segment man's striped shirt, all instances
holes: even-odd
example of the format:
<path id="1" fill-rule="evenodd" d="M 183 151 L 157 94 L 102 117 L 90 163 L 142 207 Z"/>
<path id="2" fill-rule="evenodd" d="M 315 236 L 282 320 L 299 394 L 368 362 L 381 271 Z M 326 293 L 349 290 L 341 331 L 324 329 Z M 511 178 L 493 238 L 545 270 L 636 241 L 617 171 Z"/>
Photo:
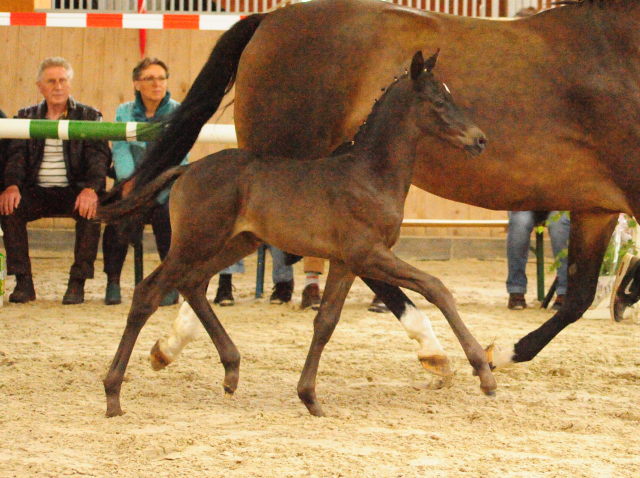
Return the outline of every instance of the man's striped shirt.
<path id="1" fill-rule="evenodd" d="M 62 140 L 56 139 L 46 139 L 45 142 L 43 161 L 39 172 L 37 184 L 42 187 L 65 187 L 69 185 L 67 177 L 67 172 L 63 154 Z"/>

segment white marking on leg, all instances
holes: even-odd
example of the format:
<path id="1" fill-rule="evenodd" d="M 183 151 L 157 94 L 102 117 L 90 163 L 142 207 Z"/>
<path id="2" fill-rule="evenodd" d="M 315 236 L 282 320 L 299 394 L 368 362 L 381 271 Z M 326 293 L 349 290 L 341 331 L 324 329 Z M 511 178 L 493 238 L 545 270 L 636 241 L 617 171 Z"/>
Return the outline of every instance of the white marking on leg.
<path id="1" fill-rule="evenodd" d="M 178 315 L 173 324 L 173 334 L 168 338 L 164 339 L 160 339 L 159 346 L 161 351 L 166 355 L 167 359 L 171 362 L 175 361 L 185 346 L 196 339 L 200 331 L 200 321 L 195 313 L 185 300 L 180 309 Z"/>
<path id="2" fill-rule="evenodd" d="M 438 355 L 443 356 L 447 356 L 433 331 L 431 323 L 427 316 L 420 310 L 406 303 L 406 308 L 400 320 L 410 339 L 416 340 L 420 344 L 420 348 L 417 353 L 419 359 Z"/>
<path id="3" fill-rule="evenodd" d="M 498 370 L 507 366 L 514 364 L 513 358 L 515 355 L 515 346 L 504 348 L 494 343 L 487 350 L 488 359 L 492 370 Z"/>

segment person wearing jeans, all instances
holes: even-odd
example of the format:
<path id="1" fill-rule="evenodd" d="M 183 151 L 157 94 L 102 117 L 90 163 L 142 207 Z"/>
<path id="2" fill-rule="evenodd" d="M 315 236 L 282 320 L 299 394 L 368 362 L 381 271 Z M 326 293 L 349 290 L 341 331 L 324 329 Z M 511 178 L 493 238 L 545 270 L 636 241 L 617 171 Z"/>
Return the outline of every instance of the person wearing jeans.
<path id="1" fill-rule="evenodd" d="M 569 213 L 556 211 L 547 212 L 529 211 L 508 211 L 509 220 L 507 236 L 507 248 L 508 274 L 506 285 L 509 296 L 508 309 L 520 310 L 526 308 L 525 295 L 527 291 L 527 284 L 526 267 L 529 255 L 531 234 L 535 226 L 542 223 L 546 220 L 554 256 L 558 257 L 559 253 L 568 247 L 570 224 Z M 560 258 L 560 266 L 557 272 L 558 282 L 556 291 L 557 297 L 552 308 L 556 310 L 563 304 L 567 286 L 567 275 L 568 263 L 566 255 Z"/>

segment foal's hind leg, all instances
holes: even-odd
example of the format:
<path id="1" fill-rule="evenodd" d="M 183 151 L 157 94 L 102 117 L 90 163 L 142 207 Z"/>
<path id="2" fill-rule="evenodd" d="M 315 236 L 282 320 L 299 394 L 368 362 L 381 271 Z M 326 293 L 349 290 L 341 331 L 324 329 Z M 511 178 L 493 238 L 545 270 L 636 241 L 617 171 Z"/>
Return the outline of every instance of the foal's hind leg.
<path id="1" fill-rule="evenodd" d="M 107 400 L 107 407 L 106 416 L 111 417 L 123 414 L 120 404 L 120 390 L 128 362 L 140 331 L 148 319 L 158 307 L 162 299 L 173 287 L 174 282 L 173 278 L 186 274 L 188 270 L 182 263 L 175 262 L 170 254 L 155 270 L 136 287 L 131 307 L 124 332 L 108 373 L 103 382 Z"/>
<path id="2" fill-rule="evenodd" d="M 489 367 L 487 357 L 482 348 L 466 327 L 459 315 L 452 295 L 440 280 L 413 267 L 397 258 L 390 250 L 381 244 L 372 250 L 363 251 L 362 254 L 354 254 L 353 257 L 364 257 L 363 263 L 354 262 L 351 270 L 359 275 L 383 281 L 387 283 L 412 290 L 419 293 L 441 310 L 459 341 L 470 363 L 479 377 L 481 384 L 481 389 L 487 394 L 493 395 L 497 385 Z"/>
<path id="3" fill-rule="evenodd" d="M 250 234 L 242 234 L 237 236 L 213 259 L 199 268 L 190 278 L 181 283 L 178 289 L 184 297 L 200 320 L 213 342 L 218 352 L 225 371 L 225 377 L 223 383 L 223 388 L 228 395 L 232 395 L 236 390 L 239 378 L 240 353 L 213 311 L 206 297 L 206 291 L 210 277 L 255 251 L 260 243 Z"/>
<path id="4" fill-rule="evenodd" d="M 298 396 L 306 406 L 311 414 L 315 416 L 324 416 L 324 412 L 317 399 L 315 390 L 317 373 L 322 352 L 329 340 L 339 320 L 343 305 L 355 277 L 346 267 L 344 263 L 331 260 L 329 272 L 322 299 L 321 306 L 314 320 L 314 332 L 312 341 L 302 373 L 298 383 Z"/>

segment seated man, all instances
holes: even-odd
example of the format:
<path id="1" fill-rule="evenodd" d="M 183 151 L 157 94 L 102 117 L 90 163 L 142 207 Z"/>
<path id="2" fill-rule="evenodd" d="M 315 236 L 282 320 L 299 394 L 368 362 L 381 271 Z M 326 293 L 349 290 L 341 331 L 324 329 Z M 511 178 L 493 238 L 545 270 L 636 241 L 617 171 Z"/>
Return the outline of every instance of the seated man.
<path id="1" fill-rule="evenodd" d="M 76 304 L 84 302 L 84 283 L 87 278 L 93 278 L 95 261 L 100 237 L 100 223 L 94 220 L 98 202 L 98 195 L 104 191 L 106 174 L 110 160 L 110 150 L 106 141 L 84 141 L 38 140 L 11 140 L 7 151 L 4 184 L 5 189 L 0 196 L 0 220 L 4 233 L 3 237 L 6 251 L 8 275 L 16 275 L 16 286 L 9 298 L 10 302 L 21 303 L 36 300 L 28 244 L 27 223 L 43 217 L 61 214 L 73 214 L 76 224 L 75 260 L 71 268 L 68 288 L 63 299 L 63 304 Z M 85 120 L 101 121 L 102 115 L 98 110 L 75 101 L 69 94 L 73 72 L 71 65 L 63 58 L 46 58 L 39 67 L 36 84 L 44 98 L 43 102 L 20 110 L 17 118 Z"/>

